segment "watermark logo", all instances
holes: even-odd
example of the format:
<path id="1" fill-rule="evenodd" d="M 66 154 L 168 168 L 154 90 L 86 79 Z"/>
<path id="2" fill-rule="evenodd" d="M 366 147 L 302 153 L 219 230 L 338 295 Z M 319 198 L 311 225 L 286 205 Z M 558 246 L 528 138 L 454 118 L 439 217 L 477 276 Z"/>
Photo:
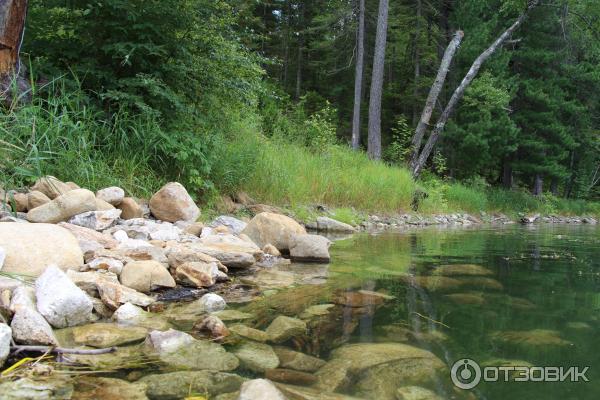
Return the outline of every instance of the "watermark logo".
<path id="1" fill-rule="evenodd" d="M 579 368 L 581 367 L 562 367 L 548 366 L 542 367 L 520 366 L 487 366 L 483 368 L 475 361 L 471 359 L 466 358 L 458 360 L 454 363 L 451 369 L 451 378 L 454 385 L 463 390 L 469 390 L 475 388 L 481 381 L 490 382 L 506 382 L 510 381 L 519 382 L 562 382 L 566 381 L 573 382 L 589 382 L 586 373 L 590 367 Z"/>

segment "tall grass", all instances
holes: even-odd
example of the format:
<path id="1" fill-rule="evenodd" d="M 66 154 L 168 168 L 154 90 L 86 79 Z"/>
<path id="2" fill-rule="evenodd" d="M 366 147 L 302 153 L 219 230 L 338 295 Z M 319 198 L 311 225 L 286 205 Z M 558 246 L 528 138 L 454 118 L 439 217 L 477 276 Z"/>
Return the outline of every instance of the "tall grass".
<path id="1" fill-rule="evenodd" d="M 362 153 L 354 152 L 344 147 L 334 146 L 318 151 L 279 141 L 266 141 L 262 144 L 256 167 L 244 185 L 244 189 L 262 201 L 277 204 L 295 205 L 304 204 L 325 204 L 336 207 L 353 207 L 366 211 L 398 212 L 410 210 L 415 184 L 406 170 L 371 161 Z"/>

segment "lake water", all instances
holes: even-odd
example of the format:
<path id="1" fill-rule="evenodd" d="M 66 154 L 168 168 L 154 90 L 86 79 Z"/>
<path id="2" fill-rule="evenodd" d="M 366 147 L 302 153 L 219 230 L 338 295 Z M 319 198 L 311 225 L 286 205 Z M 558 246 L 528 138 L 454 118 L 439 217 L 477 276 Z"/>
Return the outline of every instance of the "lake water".
<path id="1" fill-rule="evenodd" d="M 599 399 L 600 392 L 600 229 L 588 226 L 510 226 L 501 228 L 465 229 L 423 229 L 401 233 L 365 234 L 337 242 L 332 249 L 333 263 L 329 266 L 330 281 L 349 281 L 348 290 L 362 289 L 383 292 L 394 297 L 376 310 L 359 318 L 356 328 L 344 340 L 351 342 L 385 342 L 396 340 L 430 350 L 450 367 L 458 359 L 469 358 L 483 365 L 526 366 L 589 367 L 585 375 L 590 382 L 482 382 L 466 396 L 484 399 Z M 443 397 L 463 397 L 467 392 L 452 389 L 449 373 L 434 385 L 428 386 Z M 364 391 L 353 389 L 352 384 L 345 390 L 348 395 L 365 395 Z M 403 386 L 403 382 L 387 382 L 393 386 Z M 487 271 L 464 265 L 483 266 Z"/>

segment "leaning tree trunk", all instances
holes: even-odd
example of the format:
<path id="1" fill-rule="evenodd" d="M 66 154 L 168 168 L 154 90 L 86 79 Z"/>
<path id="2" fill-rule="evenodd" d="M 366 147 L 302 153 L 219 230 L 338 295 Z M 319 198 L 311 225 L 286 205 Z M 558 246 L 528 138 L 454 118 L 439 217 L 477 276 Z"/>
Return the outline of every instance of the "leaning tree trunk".
<path id="1" fill-rule="evenodd" d="M 414 178 L 418 177 L 429 157 L 446 124 L 464 95 L 465 92 L 477 75 L 484 62 L 498 50 L 502 45 L 514 32 L 518 28 L 522 25 L 530 11 L 539 4 L 539 0 L 531 0 L 525 12 L 505 31 L 501 34 L 491 46 L 478 56 L 463 79 L 460 85 L 457 87 L 442 114 L 439 118 L 434 129 L 419 156 L 417 161 L 412 169 L 412 174 Z"/>
<path id="2" fill-rule="evenodd" d="M 358 150 L 360 146 L 360 131 L 362 88 L 364 57 L 365 16 L 365 0 L 359 0 L 359 17 L 357 33 L 357 54 L 355 76 L 355 83 L 354 104 L 352 130 L 352 147 L 354 150 Z"/>
<path id="3" fill-rule="evenodd" d="M 439 95 L 444 85 L 445 80 L 450 68 L 452 60 L 464 36 L 464 31 L 457 31 L 453 39 L 448 46 L 445 52 L 435 80 L 431 88 L 424 108 L 411 143 L 412 148 L 411 167 L 413 171 L 417 164 L 423 138 L 428 127 L 436 103 Z"/>
<path id="4" fill-rule="evenodd" d="M 389 5 L 388 0 L 380 0 L 379 7 L 375 48 L 373 67 L 370 94 L 369 113 L 368 134 L 368 154 L 371 159 L 377 160 L 381 159 L 381 108 L 383 85 L 384 76 L 385 56 L 387 37 L 388 13 Z"/>
<path id="5" fill-rule="evenodd" d="M 24 28 L 27 11 L 27 0 L 0 0 L 0 82 L 1 98 L 5 101 L 10 99 L 12 93 L 9 93 L 13 82 L 15 82 L 20 72 L 20 65 L 19 54 L 24 32 Z"/>

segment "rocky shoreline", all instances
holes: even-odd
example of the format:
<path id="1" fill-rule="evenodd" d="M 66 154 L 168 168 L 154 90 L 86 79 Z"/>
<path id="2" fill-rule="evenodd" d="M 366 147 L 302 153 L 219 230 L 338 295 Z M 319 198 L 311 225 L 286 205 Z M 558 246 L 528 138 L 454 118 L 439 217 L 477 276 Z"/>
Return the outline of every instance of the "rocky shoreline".
<path id="1" fill-rule="evenodd" d="M 347 234 L 436 225 L 460 226 L 514 223 L 507 216 L 455 214 L 426 217 L 407 215 L 392 217 L 368 216 L 363 223 L 355 227 L 322 215 L 304 226 L 272 206 L 257 204 L 241 195 L 229 206 L 248 210 L 253 217 L 240 219 L 224 214 L 205 224 L 197 222 L 201 212 L 182 184 L 169 182 L 147 202 L 127 197 L 121 188 L 109 187 L 95 193 L 52 177 L 43 177 L 26 193 L 0 193 L 16 209 L 0 211 L 0 316 L 0 364 L 17 361 L 21 352 L 57 353 L 60 360 L 98 370 L 135 369 L 138 364 L 149 363 L 160 365 L 160 372 L 139 377 L 133 370 L 126 380 L 102 377 L 75 380 L 56 379 L 53 368 L 43 363 L 25 375 L 16 374 L 0 380 L 0 398 L 90 398 L 130 399 L 183 398 L 191 385 L 208 392 L 220 399 L 312 399 L 317 392 L 340 390 L 348 378 L 362 372 L 369 361 L 362 354 L 396 363 L 418 356 L 425 364 L 418 364 L 419 385 L 403 388 L 406 393 L 428 393 L 420 381 L 445 369 L 444 364 L 431 353 L 411 346 L 396 344 L 371 344 L 334 346 L 333 359 L 327 362 L 300 351 L 310 349 L 307 331 L 331 329 L 330 318 L 352 308 L 352 321 L 390 300 L 384 293 L 361 290 L 339 292 L 332 287 L 325 304 L 302 305 L 303 290 L 279 298 L 273 289 L 292 288 L 297 282 L 326 283 L 327 272 L 318 265 L 330 262 L 329 238 L 308 232 Z M 228 307 L 232 304 L 252 304 L 258 299 L 270 299 L 296 311 L 262 316 Z M 596 223 L 595 218 L 522 216 L 521 223 Z M 250 371 L 259 377 L 250 381 L 232 371 Z M 325 289 L 312 289 L 311 296 L 322 296 Z M 332 394 L 328 399 L 350 398 Z"/>

